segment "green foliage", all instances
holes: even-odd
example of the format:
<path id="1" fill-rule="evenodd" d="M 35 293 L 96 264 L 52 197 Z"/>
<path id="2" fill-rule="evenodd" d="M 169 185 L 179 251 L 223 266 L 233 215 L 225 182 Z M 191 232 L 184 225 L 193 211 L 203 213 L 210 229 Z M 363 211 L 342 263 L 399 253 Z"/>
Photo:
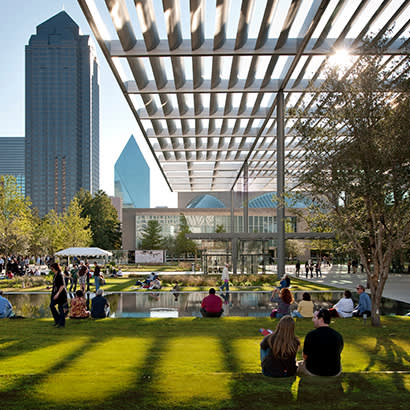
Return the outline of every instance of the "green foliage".
<path id="1" fill-rule="evenodd" d="M 339 68 L 330 68 L 323 90 L 327 94 L 322 94 L 314 114 L 310 119 L 305 120 L 302 113 L 297 130 L 310 157 L 304 166 L 306 172 L 302 178 L 302 184 L 313 193 L 318 213 L 322 214 L 327 226 L 354 249 L 364 263 L 371 289 L 373 305 L 372 323 L 378 325 L 379 318 L 377 313 L 393 254 L 410 240 L 410 147 L 409 140 L 410 118 L 410 106 L 409 59 L 402 64 L 402 76 L 391 76 L 381 54 L 372 55 L 368 54 L 361 57 L 351 70 L 341 78 Z M 403 91 L 396 95 L 393 90 Z"/>
<path id="2" fill-rule="evenodd" d="M 166 250 L 168 258 L 169 257 L 174 257 L 176 254 L 175 249 L 176 243 L 176 239 L 170 235 L 164 237 L 161 242 L 161 249 L 162 249 Z"/>
<path id="3" fill-rule="evenodd" d="M 223 224 L 218 224 L 215 229 L 215 233 L 225 233 L 226 231 L 226 230 Z"/>
<path id="4" fill-rule="evenodd" d="M 163 244 L 163 240 L 161 234 L 161 226 L 157 220 L 149 220 L 147 224 L 141 233 L 142 238 L 141 243 L 141 249 L 152 250 L 161 249 Z"/>
<path id="5" fill-rule="evenodd" d="M 14 177 L 9 175 L 0 176 L 0 254 L 8 255 L 11 254 L 26 253 L 30 245 L 33 229 L 33 222 L 32 213 L 30 207 L 30 201 L 21 193 Z"/>
<path id="6" fill-rule="evenodd" d="M 76 196 L 83 210 L 81 214 L 82 217 L 88 217 L 91 231 L 92 233 L 92 246 L 99 247 L 103 249 L 113 250 L 121 248 L 121 235 L 120 222 L 116 211 L 107 195 L 104 191 L 100 190 L 96 193 L 94 197 L 88 192 L 83 189 L 78 192 Z"/>
<path id="7" fill-rule="evenodd" d="M 175 251 L 177 255 L 182 255 L 193 254 L 197 252 L 197 247 L 194 241 L 189 239 L 184 236 L 188 233 L 191 233 L 188 223 L 185 216 L 181 212 L 180 216 L 179 231 L 176 237 Z"/>
<path id="8" fill-rule="evenodd" d="M 76 196 L 69 205 L 68 209 L 59 216 L 53 209 L 41 220 L 37 220 L 37 224 L 34 231 L 35 245 L 32 247 L 43 253 L 52 255 L 58 251 L 70 247 L 86 247 L 90 245 L 91 241 L 91 231 L 89 227 L 89 217 L 81 217 L 82 209 Z"/>

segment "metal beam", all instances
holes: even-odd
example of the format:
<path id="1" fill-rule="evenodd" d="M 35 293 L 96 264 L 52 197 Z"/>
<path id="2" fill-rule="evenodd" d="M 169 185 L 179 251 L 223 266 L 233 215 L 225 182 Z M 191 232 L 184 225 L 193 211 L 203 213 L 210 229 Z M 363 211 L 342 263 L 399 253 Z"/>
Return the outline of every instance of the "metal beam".
<path id="1" fill-rule="evenodd" d="M 184 39 L 182 43 L 176 49 L 170 50 L 168 40 L 160 40 L 156 47 L 148 51 L 143 43 L 138 42 L 130 49 L 126 51 L 122 48 L 120 41 L 116 40 L 107 41 L 107 46 L 110 51 L 111 57 L 169 57 L 173 56 L 188 57 L 193 56 L 202 57 L 225 56 L 293 56 L 298 54 L 299 45 L 303 40 L 303 38 L 289 38 L 282 47 L 276 48 L 278 39 L 268 39 L 262 47 L 256 48 L 257 39 L 248 39 L 242 47 L 236 48 L 236 39 L 227 39 L 222 47 L 214 49 L 214 39 L 205 39 L 200 47 L 194 49 L 190 39 Z M 302 53 L 303 56 L 330 56 L 335 53 L 334 46 L 338 39 L 327 39 L 322 42 L 320 46 L 315 47 L 319 39 L 313 37 L 307 44 Z M 343 41 L 339 41 L 338 48 L 343 48 L 349 50 L 350 55 L 362 55 L 366 53 L 357 46 L 350 49 L 356 38 L 350 38 Z M 404 39 L 398 39 L 385 52 L 389 55 L 407 55 L 406 51 L 401 48 Z M 366 54 L 372 54 L 376 50 L 367 50 Z"/>

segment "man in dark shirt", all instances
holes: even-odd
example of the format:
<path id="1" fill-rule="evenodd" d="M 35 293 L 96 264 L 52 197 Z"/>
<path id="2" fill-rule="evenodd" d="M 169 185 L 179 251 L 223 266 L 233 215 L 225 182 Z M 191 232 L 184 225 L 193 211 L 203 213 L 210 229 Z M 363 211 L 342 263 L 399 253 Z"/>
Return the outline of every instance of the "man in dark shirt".
<path id="1" fill-rule="evenodd" d="M 104 318 L 107 316 L 107 312 L 106 312 L 109 307 L 109 304 L 107 300 L 103 295 L 104 294 L 103 289 L 101 289 L 101 288 L 97 290 L 96 295 L 92 300 L 91 317 L 94 318 Z"/>
<path id="2" fill-rule="evenodd" d="M 216 293 L 214 288 L 210 288 L 209 293 L 209 295 L 202 300 L 201 307 L 200 311 L 201 311 L 202 316 L 207 317 L 219 317 L 223 314 L 222 303 L 223 303 L 221 298 L 214 293 Z"/>
<path id="3" fill-rule="evenodd" d="M 298 370 L 297 374 L 300 376 L 338 376 L 341 372 L 341 360 L 340 356 L 344 346 L 343 337 L 336 331 L 329 327 L 331 317 L 330 312 L 326 309 L 322 309 L 314 313 L 313 321 L 316 329 L 308 333 L 305 338 L 303 353 L 304 361 L 298 362 Z"/>

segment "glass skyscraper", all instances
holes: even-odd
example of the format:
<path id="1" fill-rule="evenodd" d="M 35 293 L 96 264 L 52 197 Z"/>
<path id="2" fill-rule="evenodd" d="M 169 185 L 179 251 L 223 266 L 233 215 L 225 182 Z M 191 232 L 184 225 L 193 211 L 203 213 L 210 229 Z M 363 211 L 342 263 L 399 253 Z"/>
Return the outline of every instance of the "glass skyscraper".
<path id="1" fill-rule="evenodd" d="M 42 216 L 52 209 L 62 212 L 81 187 L 95 194 L 99 188 L 99 100 L 98 67 L 95 51 L 89 35 L 79 35 L 79 27 L 66 12 L 62 11 L 37 27 L 36 35 L 32 35 L 26 48 L 26 150 L 25 154 L 26 186 L 26 194 Z"/>
<path id="2" fill-rule="evenodd" d="M 22 194 L 24 195 L 25 191 L 25 137 L 0 137 L 0 175 L 10 175 L 14 176 Z"/>
<path id="3" fill-rule="evenodd" d="M 122 198 L 124 208 L 150 208 L 150 169 L 143 156 L 133 135 L 132 134 L 115 164 L 114 171 L 114 182 L 115 196 Z"/>

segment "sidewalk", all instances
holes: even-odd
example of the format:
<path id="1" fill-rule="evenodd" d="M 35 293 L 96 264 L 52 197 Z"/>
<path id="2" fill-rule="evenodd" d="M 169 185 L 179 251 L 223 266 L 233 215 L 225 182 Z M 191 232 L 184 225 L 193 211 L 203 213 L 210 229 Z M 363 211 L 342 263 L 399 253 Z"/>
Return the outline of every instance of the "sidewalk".
<path id="1" fill-rule="evenodd" d="M 330 269 L 326 267 L 322 269 L 322 277 L 310 279 L 311 278 L 306 279 L 304 270 L 301 266 L 301 273 L 300 278 L 306 280 L 317 283 L 320 283 L 342 289 L 348 289 L 355 292 L 357 284 L 362 284 L 366 287 L 367 278 L 365 273 L 347 274 L 347 266 L 343 265 L 333 265 Z M 410 274 L 398 274 L 390 273 L 383 291 L 383 296 L 389 298 L 399 301 L 410 303 Z M 290 275 L 295 276 L 294 272 Z"/>

